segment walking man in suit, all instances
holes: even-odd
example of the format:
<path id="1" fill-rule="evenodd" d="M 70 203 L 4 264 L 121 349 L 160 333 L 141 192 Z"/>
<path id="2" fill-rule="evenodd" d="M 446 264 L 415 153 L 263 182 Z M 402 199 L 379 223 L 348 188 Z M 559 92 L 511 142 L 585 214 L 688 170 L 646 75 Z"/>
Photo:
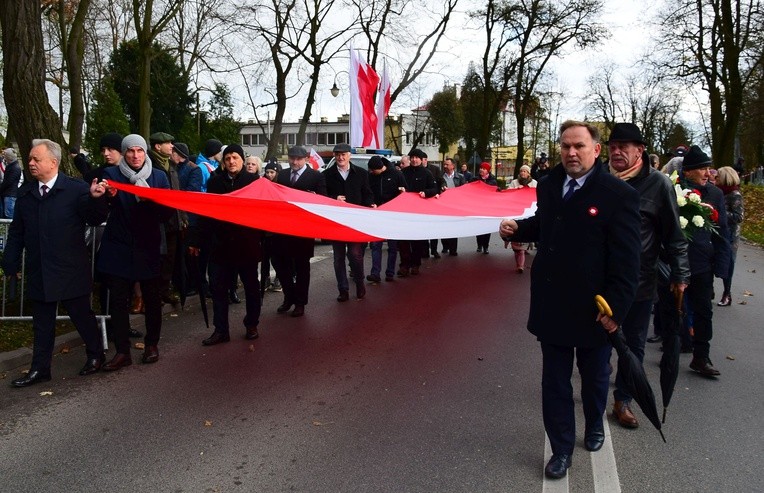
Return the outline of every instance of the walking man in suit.
<path id="1" fill-rule="evenodd" d="M 314 238 L 307 238 L 285 235 L 273 235 L 273 251 L 272 262 L 283 289 L 284 301 L 277 309 L 277 313 L 286 313 L 294 306 L 290 313 L 291 317 L 300 317 L 304 315 L 304 308 L 308 301 L 308 296 L 310 280 L 310 261 L 314 253 Z M 324 175 L 306 165 L 309 155 L 309 150 L 302 146 L 294 146 L 288 150 L 289 168 L 281 170 L 277 178 L 277 183 L 291 188 L 323 195 L 327 194 Z"/>
<path id="2" fill-rule="evenodd" d="M 608 362 L 611 350 L 605 331 L 614 331 L 626 316 L 635 296 L 639 278 L 640 236 L 639 195 L 635 189 L 606 171 L 598 158 L 601 147 L 598 128 L 585 122 L 565 121 L 560 128 L 562 165 L 555 167 L 537 187 L 537 210 L 534 216 L 523 220 L 503 220 L 500 227 L 502 237 L 514 241 L 539 243 L 531 280 L 531 298 L 528 329 L 540 341 L 543 361 L 542 384 L 542 403 L 544 424 L 553 454 L 544 471 L 548 478 L 563 478 L 571 465 L 576 436 L 573 393 L 571 379 L 575 355 L 581 379 L 581 394 L 585 419 L 585 449 L 594 452 L 601 448 L 604 441 L 603 414 L 606 407 L 609 377 Z M 605 297 L 613 311 L 613 317 L 599 316 L 594 298 L 597 293 Z"/>
<path id="3" fill-rule="evenodd" d="M 90 185 L 58 172 L 62 154 L 60 145 L 47 139 L 34 139 L 29 157 L 29 172 L 35 179 L 24 184 L 19 191 L 14 219 L 10 226 L 2 267 L 7 276 L 16 276 L 21 271 L 22 253 L 26 248 L 26 280 L 29 296 L 33 303 L 33 324 L 34 338 L 33 357 L 30 370 L 27 375 L 12 381 L 13 387 L 23 387 L 51 380 L 51 362 L 55 339 L 55 327 L 56 309 L 59 302 L 65 308 L 86 346 L 87 361 L 79 373 L 83 376 L 94 373 L 100 369 L 105 357 L 95 316 L 90 306 L 92 283 L 90 264 L 85 239 L 86 224 L 97 225 L 106 219 L 108 209 L 104 198 L 105 188 L 94 179 Z"/>

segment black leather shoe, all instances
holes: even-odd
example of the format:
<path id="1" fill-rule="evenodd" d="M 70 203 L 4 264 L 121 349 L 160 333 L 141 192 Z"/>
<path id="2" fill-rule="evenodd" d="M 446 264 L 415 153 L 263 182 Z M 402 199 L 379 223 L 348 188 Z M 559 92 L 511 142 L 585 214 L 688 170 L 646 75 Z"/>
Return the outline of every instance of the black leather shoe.
<path id="1" fill-rule="evenodd" d="M 142 357 L 142 362 L 145 364 L 149 364 L 157 362 L 159 359 L 159 354 L 158 347 L 154 345 L 147 345 L 144 350 Z"/>
<path id="2" fill-rule="evenodd" d="M 379 275 L 376 275 L 370 274 L 366 276 L 366 280 L 372 283 L 377 283 L 381 282 L 381 279 Z"/>
<path id="3" fill-rule="evenodd" d="M 288 312 L 291 307 L 292 307 L 293 303 L 288 302 L 284 301 L 277 309 L 277 313 L 284 313 Z"/>
<path id="4" fill-rule="evenodd" d="M 302 317 L 304 314 L 304 305 L 295 305 L 294 309 L 293 310 L 290 314 L 291 317 Z"/>
<path id="5" fill-rule="evenodd" d="M 440 259 L 441 257 L 441 255 L 439 253 L 435 252 L 432 255 L 432 257 L 436 259 Z"/>
<path id="6" fill-rule="evenodd" d="M 553 479 L 559 479 L 565 477 L 567 473 L 567 469 L 572 465 L 572 456 L 565 454 L 554 454 L 547 464 L 544 471 L 546 477 Z"/>
<path id="7" fill-rule="evenodd" d="M 242 302 L 241 301 L 236 291 L 231 291 L 229 295 L 229 302 L 232 304 L 239 304 Z"/>
<path id="8" fill-rule="evenodd" d="M 704 376 L 709 377 L 715 377 L 720 375 L 720 372 L 714 368 L 709 358 L 694 357 L 690 364 L 690 368 L 696 372 Z"/>
<path id="9" fill-rule="evenodd" d="M 203 346 L 210 346 L 230 341 L 230 334 L 225 334 L 218 332 L 213 332 L 212 335 L 202 341 Z"/>
<path id="10" fill-rule="evenodd" d="M 654 335 L 654 336 L 649 337 L 645 340 L 649 343 L 659 343 L 663 341 L 663 340 L 662 336 L 658 335 Z"/>
<path id="11" fill-rule="evenodd" d="M 360 284 L 356 286 L 357 298 L 358 300 L 364 299 L 364 298 L 366 294 L 366 289 L 364 285 Z"/>
<path id="12" fill-rule="evenodd" d="M 79 376 L 86 376 L 95 373 L 100 370 L 103 365 L 105 361 L 105 357 L 98 358 L 88 359 L 85 364 L 79 372 Z"/>
<path id="13" fill-rule="evenodd" d="M 116 353 L 112 360 L 102 366 L 102 370 L 107 371 L 115 371 L 132 364 L 131 354 Z"/>
<path id="14" fill-rule="evenodd" d="M 727 294 L 724 294 L 721 299 L 717 304 L 717 306 L 723 307 L 732 305 L 731 304 L 731 295 Z"/>
<path id="15" fill-rule="evenodd" d="M 257 325 L 252 327 L 247 327 L 246 329 L 246 333 L 245 338 L 248 340 L 253 340 L 258 338 L 259 336 Z"/>
<path id="16" fill-rule="evenodd" d="M 129 337 L 132 338 L 141 338 L 143 337 L 143 333 L 135 329 L 131 328 L 130 328 L 128 332 Z"/>
<path id="17" fill-rule="evenodd" d="M 336 298 L 338 302 L 344 302 L 349 300 L 349 292 L 346 290 L 342 290 L 344 291 L 340 291 L 340 292 L 337 298 Z"/>
<path id="18" fill-rule="evenodd" d="M 51 376 L 50 372 L 42 372 L 38 370 L 30 370 L 26 376 L 16 379 L 11 382 L 11 385 L 18 388 L 25 387 L 38 383 L 50 381 L 51 380 Z"/>
<path id="19" fill-rule="evenodd" d="M 592 429 L 585 432 L 585 447 L 587 451 L 593 452 L 597 451 L 601 449 L 603 445 L 605 437 L 604 430 L 603 426 L 601 424 L 597 427 L 593 427 Z"/>

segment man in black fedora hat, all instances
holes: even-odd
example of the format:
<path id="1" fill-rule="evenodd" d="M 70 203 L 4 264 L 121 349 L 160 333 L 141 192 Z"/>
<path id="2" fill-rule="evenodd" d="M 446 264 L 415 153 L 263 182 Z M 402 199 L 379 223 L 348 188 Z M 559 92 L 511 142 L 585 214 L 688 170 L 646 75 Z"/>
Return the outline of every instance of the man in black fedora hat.
<path id="1" fill-rule="evenodd" d="M 712 159 L 697 146 L 693 144 L 684 157 L 682 170 L 684 187 L 699 191 L 703 203 L 711 205 L 718 213 L 717 234 L 707 229 L 699 228 L 695 230 L 689 242 L 688 253 L 691 273 L 690 284 L 685 293 L 685 298 L 693 314 L 693 358 L 689 368 L 704 376 L 715 377 L 721 374 L 713 365 L 710 359 L 710 341 L 713 335 L 712 318 L 713 281 L 714 275 L 723 278 L 729 270 L 730 246 L 728 240 L 727 216 L 723 192 L 709 181 Z"/>
<path id="2" fill-rule="evenodd" d="M 663 249 L 671 269 L 670 288 L 682 291 L 686 288 L 690 276 L 687 243 L 679 223 L 679 214 L 675 191 L 669 178 L 651 166 L 644 139 L 638 126 L 631 123 L 618 123 L 613 128 L 608 143 L 610 172 L 636 189 L 640 196 L 641 236 L 640 270 L 638 287 L 635 299 L 622 323 L 622 329 L 632 352 L 642 361 L 657 284 L 657 266 L 659 254 Z M 638 428 L 638 422 L 630 408 L 631 396 L 620 372 L 616 375 L 613 414 L 621 426 L 628 428 Z"/>

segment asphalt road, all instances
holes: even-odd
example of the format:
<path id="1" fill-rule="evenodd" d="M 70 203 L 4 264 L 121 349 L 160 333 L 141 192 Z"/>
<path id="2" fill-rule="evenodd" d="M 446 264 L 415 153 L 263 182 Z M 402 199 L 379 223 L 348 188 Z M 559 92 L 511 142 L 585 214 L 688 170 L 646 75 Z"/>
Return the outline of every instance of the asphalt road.
<path id="1" fill-rule="evenodd" d="M 494 234 L 490 256 L 474 253 L 475 239 L 460 239 L 460 256 L 424 261 L 422 276 L 369 286 L 367 300 L 337 303 L 329 246 L 317 246 L 309 306 L 301 320 L 275 314 L 282 295 L 267 293 L 257 341 L 243 340 L 244 329 L 233 324 L 232 342 L 209 348 L 199 344 L 209 333 L 196 310 L 165 318 L 160 361 L 152 366 L 139 364 L 139 350 L 132 353 L 137 364 L 116 373 L 76 377 L 85 355 L 81 347 L 55 357 L 53 382 L 15 390 L 7 384 L 19 371 L 9 372 L 0 383 L 0 492 L 103 492 L 140 491 L 185 492 L 536 492 L 541 491 L 670 492 L 764 491 L 764 414 L 760 414 L 764 373 L 763 250 L 745 246 L 739 252 L 732 307 L 715 309 L 715 332 L 711 356 L 722 377 L 711 381 L 689 371 L 690 355 L 682 355 L 680 376 L 664 430 L 668 441 L 665 445 L 643 417 L 639 430 L 622 429 L 610 418 L 607 445 L 595 455 L 584 450 L 582 424 L 569 478 L 554 482 L 543 480 L 545 440 L 541 417 L 539 346 L 525 328 L 530 276 L 515 274 L 511 252 L 501 248 Z M 658 395 L 658 347 L 649 345 L 645 365 Z M 243 304 L 234 306 L 233 322 L 242 319 Z"/>

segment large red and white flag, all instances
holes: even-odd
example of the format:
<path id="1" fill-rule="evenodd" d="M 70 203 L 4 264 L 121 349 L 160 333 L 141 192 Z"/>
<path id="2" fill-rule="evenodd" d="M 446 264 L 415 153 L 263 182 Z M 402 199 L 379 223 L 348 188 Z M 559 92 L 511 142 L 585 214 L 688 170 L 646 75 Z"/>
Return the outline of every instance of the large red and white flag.
<path id="1" fill-rule="evenodd" d="M 384 132 L 385 123 L 391 104 L 391 84 L 388 73 L 387 67 L 385 61 L 380 85 L 377 97 L 377 106 L 376 110 L 377 114 L 376 144 L 376 148 L 381 149 L 385 147 Z"/>
<path id="2" fill-rule="evenodd" d="M 361 242 L 382 239 L 419 239 L 465 237 L 498 231 L 502 218 L 523 218 L 535 214 L 536 190 L 530 187 L 497 192 L 496 187 L 477 182 L 447 190 L 437 198 L 422 199 L 416 192 L 404 193 L 378 208 L 370 208 L 345 203 L 323 196 L 286 187 L 261 178 L 247 187 L 223 195 L 141 187 L 113 182 L 109 184 L 122 192 L 128 192 L 170 207 L 250 227 L 278 233 L 331 240 Z"/>
<path id="3" fill-rule="evenodd" d="M 377 114 L 375 110 L 374 98 L 375 92 L 379 84 L 380 79 L 377 73 L 351 45 L 350 50 L 350 95 L 351 99 L 350 110 L 350 145 L 354 147 L 368 147 L 372 145 L 377 129 Z"/>

